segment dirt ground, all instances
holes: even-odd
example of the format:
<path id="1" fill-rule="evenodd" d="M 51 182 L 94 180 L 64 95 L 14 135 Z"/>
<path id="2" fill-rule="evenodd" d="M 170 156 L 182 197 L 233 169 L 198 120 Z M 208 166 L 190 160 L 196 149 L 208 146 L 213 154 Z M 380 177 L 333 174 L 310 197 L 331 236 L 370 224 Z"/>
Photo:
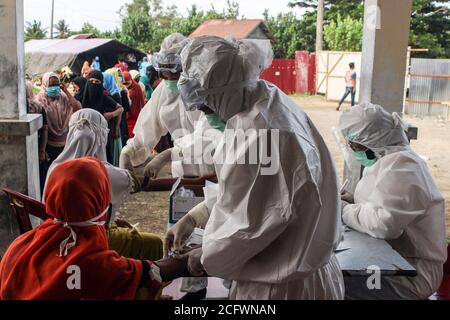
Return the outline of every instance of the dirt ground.
<path id="1" fill-rule="evenodd" d="M 427 158 L 427 163 L 438 186 L 446 201 L 446 220 L 447 234 L 450 234 L 450 169 L 448 160 L 450 155 L 449 143 L 450 139 L 450 121 L 444 122 L 434 118 L 422 118 L 406 115 L 405 120 L 418 127 L 418 140 L 411 143 L 414 150 L 419 154 Z M 142 193 L 131 195 L 121 210 L 123 217 L 133 224 L 139 222 L 139 230 L 154 233 L 163 236 L 167 224 L 169 196 L 169 192 L 159 192 L 157 193 Z M 340 112 L 335 112 L 336 102 L 328 102 L 323 98 L 318 96 L 314 97 L 292 96 L 298 104 L 311 118 L 323 136 L 334 157 L 340 177 L 342 177 L 343 165 L 343 157 L 332 133 L 332 128 L 338 126 Z"/>

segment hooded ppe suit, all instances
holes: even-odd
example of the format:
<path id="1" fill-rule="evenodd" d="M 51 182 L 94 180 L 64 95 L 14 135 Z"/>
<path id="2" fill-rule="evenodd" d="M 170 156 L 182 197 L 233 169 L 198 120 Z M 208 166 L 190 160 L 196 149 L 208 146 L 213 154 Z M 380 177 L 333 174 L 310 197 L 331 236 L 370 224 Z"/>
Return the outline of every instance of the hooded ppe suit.
<path id="1" fill-rule="evenodd" d="M 236 299 L 343 299 L 343 283 L 342 274 L 333 251 L 340 236 L 340 206 L 337 177 L 332 158 L 321 136 L 307 115 L 288 97 L 274 85 L 259 79 L 260 73 L 271 63 L 271 55 L 258 49 L 254 44 L 246 41 L 231 42 L 217 37 L 202 37 L 193 40 L 182 52 L 183 72 L 179 82 L 180 92 L 187 108 L 206 105 L 227 122 L 224 138 L 217 147 L 214 156 L 215 167 L 219 180 L 219 188 L 215 204 L 208 208 L 210 216 L 206 226 L 203 241 L 202 264 L 209 275 L 234 280 L 230 297 Z M 249 134 L 248 143 L 239 143 L 238 136 L 243 130 Z M 242 161 L 245 157 L 254 158 L 255 146 L 259 156 L 257 161 Z M 270 161 L 262 161 L 262 153 L 271 154 Z M 235 146 L 237 150 L 230 153 L 230 146 Z M 265 140 L 271 143 L 259 143 Z"/>
<path id="2" fill-rule="evenodd" d="M 365 169 L 363 176 L 355 191 L 354 198 L 355 204 L 345 206 L 343 210 L 343 221 L 350 227 L 373 237 L 384 239 L 417 269 L 418 277 L 383 277 L 380 290 L 368 290 L 365 281 L 362 282 L 355 278 L 346 278 L 346 297 L 358 299 L 425 299 L 432 295 L 439 286 L 443 276 L 443 264 L 446 260 L 446 247 L 444 209 L 444 201 L 432 178 L 425 162 L 410 148 L 403 122 L 397 114 L 390 114 L 378 105 L 365 104 L 352 108 L 343 114 L 340 121 L 340 128 L 344 136 L 348 141 L 360 144 L 373 151 L 378 159 L 374 165 Z"/>
<path id="3" fill-rule="evenodd" d="M 135 167 L 142 165 L 150 158 L 151 152 L 156 146 L 162 137 L 170 133 L 175 141 L 173 145 L 177 145 L 176 138 L 181 138 L 194 132 L 197 121 L 205 122 L 203 114 L 199 111 L 187 112 L 184 107 L 178 92 L 171 91 L 164 83 L 157 87 L 153 94 L 151 99 L 142 110 L 137 120 L 134 130 L 134 137 L 128 141 L 126 146 L 121 154 L 127 154 L 131 160 L 131 164 Z M 180 64 L 180 53 L 189 40 L 177 32 L 167 37 L 162 43 L 160 53 L 154 56 L 156 65 L 161 64 L 171 64 L 175 65 Z M 210 174 L 214 172 L 214 166 L 199 163 L 193 164 L 194 161 L 188 161 L 187 165 L 180 161 L 174 161 L 172 164 L 172 175 L 176 177 L 181 176 L 198 176 Z M 186 145 L 186 141 L 191 141 L 187 138 L 185 138 L 182 149 L 192 147 Z M 188 150 L 185 154 L 190 154 Z M 120 167 L 124 167 L 122 163 Z"/>

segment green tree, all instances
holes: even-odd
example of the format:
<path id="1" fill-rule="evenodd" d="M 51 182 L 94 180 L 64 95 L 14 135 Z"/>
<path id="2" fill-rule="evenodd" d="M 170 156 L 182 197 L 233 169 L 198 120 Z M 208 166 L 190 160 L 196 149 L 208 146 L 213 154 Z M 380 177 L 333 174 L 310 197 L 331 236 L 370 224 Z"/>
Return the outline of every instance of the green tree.
<path id="1" fill-rule="evenodd" d="M 164 8 L 161 0 L 133 0 L 133 2 L 124 6 L 121 10 L 122 20 L 122 41 L 130 46 L 139 48 L 143 50 L 150 50 L 157 51 L 161 42 L 167 35 L 171 33 L 171 24 L 176 14 L 176 10 L 174 7 Z"/>
<path id="2" fill-rule="evenodd" d="M 295 54 L 295 51 L 300 49 L 307 44 L 303 42 L 301 30 L 301 21 L 292 13 L 287 13 L 285 14 L 281 13 L 276 16 L 270 16 L 268 10 L 266 9 L 263 14 L 265 23 L 274 37 L 272 44 L 275 58 L 293 58 Z"/>
<path id="3" fill-rule="evenodd" d="M 68 25 L 64 19 L 60 19 L 54 26 L 54 27 L 57 33 L 57 38 L 62 39 L 66 38 L 70 36 L 71 32 Z"/>
<path id="4" fill-rule="evenodd" d="M 46 29 L 42 27 L 42 23 L 41 21 L 33 20 L 31 23 L 29 22 L 26 23 L 25 34 L 25 41 L 27 41 L 33 39 L 43 39 L 45 38 L 47 33 Z"/>
<path id="5" fill-rule="evenodd" d="M 187 36 L 197 29 L 201 24 L 207 20 L 214 19 L 237 19 L 240 14 L 240 10 L 238 2 L 228 1 L 227 6 L 222 12 L 218 12 L 212 4 L 211 7 L 208 11 L 199 10 L 196 5 L 192 5 L 190 9 L 188 9 L 188 15 L 185 17 L 180 17 L 174 21 L 173 26 L 173 30 Z"/>
<path id="6" fill-rule="evenodd" d="M 81 30 L 76 34 L 91 34 L 95 37 L 97 38 L 101 36 L 101 31 L 97 28 L 91 24 L 87 22 L 85 22 L 82 26 Z"/>
<path id="7" fill-rule="evenodd" d="M 362 46 L 363 23 L 362 19 L 352 19 L 349 15 L 343 19 L 339 13 L 336 20 L 337 21 L 332 21 L 328 24 L 324 26 L 324 39 L 327 45 L 327 48 L 331 50 L 344 51 L 361 51 Z"/>
<path id="8" fill-rule="evenodd" d="M 364 0 L 324 0 L 324 18 L 325 22 L 328 21 L 336 20 L 338 15 L 348 15 L 355 19 L 362 19 L 364 11 L 363 9 L 364 5 Z M 318 1 L 316 0 L 303 0 L 299 1 L 293 1 L 289 2 L 289 7 L 298 7 L 306 10 L 306 15 L 312 15 L 316 18 L 317 5 Z"/>
<path id="9" fill-rule="evenodd" d="M 413 57 L 446 58 L 450 58 L 450 18 L 449 13 L 450 11 L 447 0 L 432 1 L 430 0 L 414 0 L 413 5 L 411 24 L 411 30 L 409 39 L 409 43 L 412 48 L 426 48 L 430 51 L 422 53 L 415 53 Z"/>
<path id="10" fill-rule="evenodd" d="M 422 53 L 416 53 L 414 57 L 446 58 L 450 58 L 450 21 L 448 0 L 414 0 L 411 21 L 409 41 L 409 45 L 414 48 L 426 48 L 430 51 Z M 343 16 L 349 16 L 355 20 L 363 19 L 364 10 L 363 1 L 357 0 L 325 0 L 325 24 L 337 23 L 338 15 Z M 300 1 L 293 1 L 288 4 L 292 7 L 299 7 L 307 10 L 302 19 L 310 17 L 315 31 L 315 22 L 316 16 L 317 0 L 304 0 Z M 316 41 L 314 36 L 312 41 Z"/>

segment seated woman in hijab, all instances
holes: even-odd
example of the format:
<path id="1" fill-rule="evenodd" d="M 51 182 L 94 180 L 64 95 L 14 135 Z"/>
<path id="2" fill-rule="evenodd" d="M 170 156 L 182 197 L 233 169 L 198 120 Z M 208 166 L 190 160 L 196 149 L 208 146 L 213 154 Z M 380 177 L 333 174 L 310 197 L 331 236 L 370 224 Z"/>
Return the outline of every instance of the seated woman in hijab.
<path id="1" fill-rule="evenodd" d="M 108 135 L 108 127 L 105 118 L 97 111 L 90 109 L 83 109 L 72 115 L 69 125 L 70 128 L 65 149 L 52 165 L 49 169 L 48 178 L 55 169 L 65 161 L 90 156 L 94 157 L 102 161 L 106 168 L 111 186 L 112 196 L 111 202 L 112 206 L 112 214 L 110 220 L 120 227 L 107 227 L 107 232 L 109 244 L 109 248 L 126 257 L 140 259 L 147 259 L 156 260 L 162 258 L 163 254 L 161 239 L 155 235 L 147 233 L 142 233 L 137 230 L 124 221 L 117 218 L 118 211 L 130 192 L 136 192 L 140 191 L 141 181 L 132 173 L 127 170 L 120 169 L 109 164 L 106 158 L 106 143 Z M 48 180 L 45 189 L 45 192 L 48 188 Z M 46 198 L 43 202 L 47 202 Z"/>
<path id="2" fill-rule="evenodd" d="M 93 109 L 101 113 L 105 117 L 108 122 L 109 133 L 106 148 L 107 161 L 112 164 L 118 166 L 118 158 L 115 160 L 114 153 L 114 140 L 120 139 L 120 124 L 123 111 L 123 107 L 112 98 L 104 92 L 103 82 L 104 80 L 103 74 L 99 71 L 95 70 L 89 73 L 82 102 L 83 108 L 88 108 Z"/>
<path id="3" fill-rule="evenodd" d="M 149 299 L 153 299 L 160 289 L 162 281 L 168 281 L 186 272 L 186 261 L 175 259 L 154 261 L 145 259 L 139 260 L 122 257 L 116 252 L 109 249 L 104 225 L 110 217 L 111 189 L 107 170 L 100 160 L 90 157 L 62 162 L 52 171 L 47 182 L 46 195 L 46 212 L 53 218 L 46 221 L 41 225 L 16 239 L 7 250 L 0 263 L 0 300 L 97 300 L 134 299 L 138 290 L 144 288 Z"/>

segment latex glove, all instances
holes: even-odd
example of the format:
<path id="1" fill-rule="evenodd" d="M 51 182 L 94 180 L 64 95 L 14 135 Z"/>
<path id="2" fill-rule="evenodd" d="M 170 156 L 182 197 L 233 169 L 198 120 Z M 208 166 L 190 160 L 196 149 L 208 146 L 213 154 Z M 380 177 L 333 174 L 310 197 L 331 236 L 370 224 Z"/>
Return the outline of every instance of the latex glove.
<path id="1" fill-rule="evenodd" d="M 152 159 L 146 166 L 144 172 L 145 176 L 151 178 L 155 178 L 157 177 L 159 172 L 165 165 L 171 161 L 171 149 L 168 149 L 159 154 Z"/>
<path id="2" fill-rule="evenodd" d="M 180 256 L 179 259 L 183 259 L 187 256 L 188 261 L 187 264 L 187 268 L 189 272 L 192 276 L 197 277 L 205 275 L 205 271 L 202 264 L 201 265 L 202 248 L 200 247 L 196 249 L 194 249 L 185 254 Z"/>
<path id="3" fill-rule="evenodd" d="M 119 166 L 121 169 L 125 169 L 131 171 L 135 170 L 134 169 L 132 164 L 131 159 L 134 155 L 134 149 L 127 145 L 122 149 L 122 150 L 119 161 Z"/>
<path id="4" fill-rule="evenodd" d="M 354 204 L 354 195 L 346 191 L 347 192 L 344 192 L 341 196 L 341 200 L 342 200 L 350 204 Z"/>
<path id="5" fill-rule="evenodd" d="M 208 209 L 204 201 L 196 206 L 171 228 L 167 232 L 164 239 L 164 257 L 168 257 L 169 250 L 178 251 L 184 250 L 183 249 L 184 242 L 190 237 L 196 227 L 203 228 L 206 224 L 209 218 L 209 214 Z"/>

